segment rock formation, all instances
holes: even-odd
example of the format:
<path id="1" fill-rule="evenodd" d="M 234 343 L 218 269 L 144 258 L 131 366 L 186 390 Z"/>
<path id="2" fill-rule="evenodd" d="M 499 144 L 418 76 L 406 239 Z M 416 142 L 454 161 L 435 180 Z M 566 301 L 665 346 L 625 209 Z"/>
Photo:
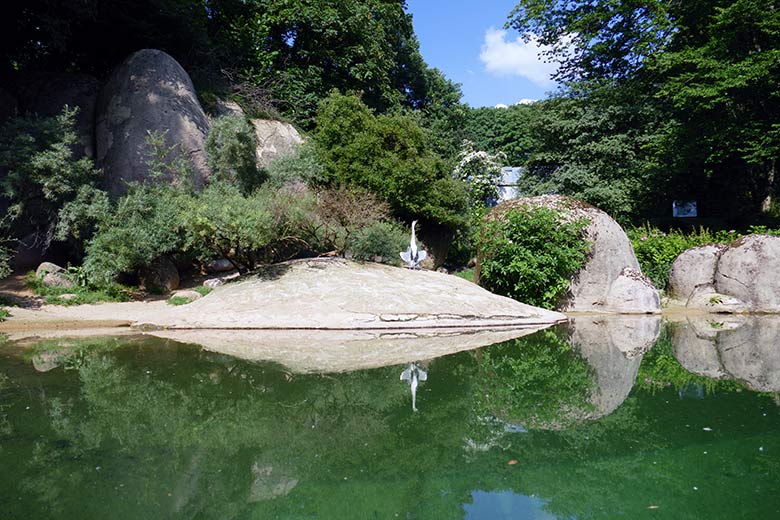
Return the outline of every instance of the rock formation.
<path id="1" fill-rule="evenodd" d="M 780 311 L 780 237 L 765 235 L 748 235 L 727 246 L 708 245 L 690 249 L 679 255 L 672 265 L 670 273 L 669 293 L 679 303 L 689 308 L 702 309 L 711 312 L 762 312 L 775 313 Z"/>
<path id="2" fill-rule="evenodd" d="M 275 158 L 287 155 L 292 154 L 299 145 L 303 143 L 303 139 L 297 131 L 291 124 L 280 121 L 260 119 L 252 119 L 251 122 L 255 130 L 257 142 L 256 160 L 258 168 L 266 168 Z"/>
<path id="3" fill-rule="evenodd" d="M 115 196 L 124 193 L 128 182 L 142 182 L 148 179 L 148 154 L 146 139 L 149 132 L 164 132 L 166 143 L 174 155 L 185 158 L 192 166 L 195 188 L 201 188 L 209 175 L 204 144 L 208 129 L 208 121 L 199 103 L 189 76 L 171 56 L 159 50 L 145 49 L 133 54 L 115 70 L 101 90 L 98 102 L 96 135 L 97 145 L 97 162 L 104 170 L 108 191 Z M 180 179 L 169 179 L 174 183 Z"/>

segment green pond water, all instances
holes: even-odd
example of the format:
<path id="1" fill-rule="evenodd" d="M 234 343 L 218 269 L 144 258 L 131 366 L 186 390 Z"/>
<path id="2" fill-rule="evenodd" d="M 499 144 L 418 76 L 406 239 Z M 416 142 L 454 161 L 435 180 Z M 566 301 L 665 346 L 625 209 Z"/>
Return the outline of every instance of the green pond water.
<path id="1" fill-rule="evenodd" d="M 0 519 L 152 519 L 156 518 L 407 519 L 563 519 L 652 518 L 691 519 L 780 518 L 780 337 L 777 323 L 751 322 L 732 328 L 713 322 L 707 335 L 690 326 L 664 327 L 652 349 L 616 349 L 625 334 L 584 334 L 567 325 L 504 343 L 429 360 L 420 359 L 417 366 L 428 375 L 417 389 L 415 413 L 409 385 L 399 377 L 409 364 L 334 374 L 295 374 L 278 364 L 251 362 L 169 340 L 143 336 L 0 345 Z"/>

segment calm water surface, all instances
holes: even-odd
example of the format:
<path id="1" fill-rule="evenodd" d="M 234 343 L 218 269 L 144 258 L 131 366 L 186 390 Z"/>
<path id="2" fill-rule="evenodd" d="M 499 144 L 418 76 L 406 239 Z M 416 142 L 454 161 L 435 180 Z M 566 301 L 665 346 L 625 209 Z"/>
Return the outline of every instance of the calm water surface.
<path id="1" fill-rule="evenodd" d="M 430 360 L 420 359 L 415 368 L 428 376 L 418 386 L 414 413 L 409 384 L 399 378 L 408 364 L 338 374 L 295 374 L 278 364 L 248 362 L 188 345 L 146 336 L 45 342 L 35 345 L 0 344 L 0 518 L 214 518 L 591 519 L 624 518 L 717 519 L 780 518 L 780 323 L 769 318 L 685 322 L 659 330 L 658 320 L 616 325 L 600 319 L 578 318 L 575 323 L 501 344 Z"/>

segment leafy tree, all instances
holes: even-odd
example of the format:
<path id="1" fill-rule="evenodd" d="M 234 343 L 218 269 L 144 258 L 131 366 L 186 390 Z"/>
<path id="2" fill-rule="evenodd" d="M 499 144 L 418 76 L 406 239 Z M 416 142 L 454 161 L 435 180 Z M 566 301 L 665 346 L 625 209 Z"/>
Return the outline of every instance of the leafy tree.
<path id="1" fill-rule="evenodd" d="M 77 197 L 79 191 L 96 187 L 100 180 L 100 173 L 89 158 L 74 159 L 72 147 L 79 141 L 74 126 L 75 110 L 66 106 L 60 115 L 54 117 L 40 118 L 34 116 L 13 118 L 0 128 L 0 162 L 7 170 L 0 181 L 3 196 L 10 202 L 7 215 L 15 235 L 37 234 L 46 246 L 53 240 L 62 208 Z"/>
<path id="2" fill-rule="evenodd" d="M 503 153 L 506 157 L 505 165 L 518 166 L 525 164 L 536 145 L 532 130 L 534 121 L 539 117 L 541 105 L 536 103 L 529 105 L 516 104 L 506 108 L 495 108 L 485 107 L 467 109 L 465 120 L 465 133 L 468 139 L 474 142 L 477 148 L 492 153 Z"/>
<path id="3" fill-rule="evenodd" d="M 314 135 L 318 152 L 325 170 L 325 182 L 332 185 L 359 186 L 376 193 L 389 203 L 395 216 L 405 220 L 421 219 L 452 229 L 464 223 L 466 204 L 465 190 L 461 184 L 450 177 L 444 161 L 429 148 L 426 131 L 411 117 L 403 115 L 377 115 L 355 95 L 343 95 L 334 92 L 321 103 L 317 118 L 317 128 Z"/>

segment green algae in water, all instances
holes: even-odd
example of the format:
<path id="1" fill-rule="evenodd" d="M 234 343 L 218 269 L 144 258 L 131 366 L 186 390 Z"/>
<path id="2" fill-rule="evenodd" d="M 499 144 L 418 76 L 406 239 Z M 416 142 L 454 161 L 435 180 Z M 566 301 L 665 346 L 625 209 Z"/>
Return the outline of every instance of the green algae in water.
<path id="1" fill-rule="evenodd" d="M 418 413 L 412 412 L 408 385 L 398 378 L 405 365 L 337 374 L 294 374 L 276 364 L 247 362 L 187 345 L 145 336 L 45 344 L 25 353 L 11 343 L 0 350 L 0 518 L 425 518 L 676 518 L 773 518 L 780 509 L 780 413 L 772 395 L 751 392 L 738 385 L 691 393 L 673 386 L 637 387 L 612 411 L 599 392 L 610 388 L 593 352 L 570 346 L 564 329 L 424 362 L 429 378 L 418 388 Z M 611 374 L 617 379 L 649 373 L 660 379 L 679 373 L 679 367 L 669 368 L 668 350 L 659 355 L 634 358 Z M 485 392 L 500 395 L 492 402 Z"/>

